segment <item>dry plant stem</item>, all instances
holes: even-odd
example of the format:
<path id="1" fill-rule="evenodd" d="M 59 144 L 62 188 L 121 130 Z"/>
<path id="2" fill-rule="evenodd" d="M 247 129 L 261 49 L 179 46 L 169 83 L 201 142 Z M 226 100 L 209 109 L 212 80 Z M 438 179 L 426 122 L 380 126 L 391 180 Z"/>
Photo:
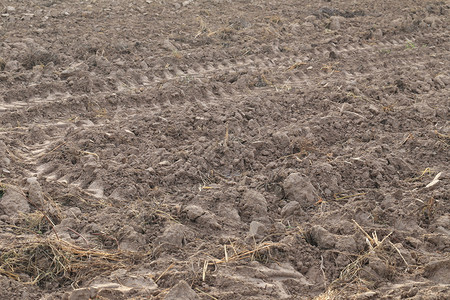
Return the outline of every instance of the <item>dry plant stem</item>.
<path id="1" fill-rule="evenodd" d="M 354 220 L 352 220 L 356 225 L 365 235 L 370 242 L 372 246 L 375 242 L 374 241 L 366 231 Z"/>
<path id="2" fill-rule="evenodd" d="M 6 275 L 8 277 L 13 279 L 17 281 L 20 281 L 20 276 L 14 273 L 10 272 L 7 271 L 2 268 L 0 268 L 0 274 Z"/>
<path id="3" fill-rule="evenodd" d="M 221 264 L 226 263 L 230 261 L 233 261 L 243 259 L 250 256 L 250 257 L 261 250 L 270 249 L 271 247 L 283 245 L 279 243 L 275 243 L 267 242 L 261 245 L 257 245 L 255 249 L 251 250 L 247 250 L 236 253 L 230 257 L 228 257 L 228 261 L 224 259 L 214 261 L 214 262 L 211 263 L 217 264 Z"/>
<path id="4" fill-rule="evenodd" d="M 410 266 L 403 256 L 398 248 L 390 241 L 389 242 L 389 243 L 398 253 L 407 267 L 407 270 Z"/>
<path id="5" fill-rule="evenodd" d="M 245 250 L 240 252 L 236 252 L 236 251 L 233 246 L 232 246 L 235 252 L 235 254 L 228 258 L 228 254 L 226 250 L 226 244 L 224 247 L 225 251 L 225 255 L 224 259 L 218 260 L 205 260 L 203 264 L 202 273 L 202 281 L 206 281 L 206 273 L 209 265 L 213 265 L 217 267 L 218 264 L 222 264 L 227 263 L 231 261 L 235 261 L 243 259 L 250 257 L 250 259 L 254 259 L 255 254 L 262 250 L 269 249 L 274 246 L 278 246 L 282 244 L 276 243 L 266 242 L 259 245 L 255 245 L 255 249 L 251 250 Z"/>
<path id="6" fill-rule="evenodd" d="M 162 277 L 163 276 L 174 266 L 174 263 L 172 263 L 155 281 L 156 284 Z"/>
<path id="7" fill-rule="evenodd" d="M 349 198 L 353 198 L 354 197 L 366 195 L 368 193 L 357 193 L 359 194 L 347 195 L 349 196 L 337 197 L 335 194 L 335 200 L 341 200 Z"/>
<path id="8" fill-rule="evenodd" d="M 41 156 L 45 156 L 50 154 L 55 151 L 59 148 L 66 144 L 66 142 L 64 142 L 62 143 L 51 150 L 47 153 L 46 153 Z"/>
<path id="9" fill-rule="evenodd" d="M 202 277 L 202 281 L 204 282 L 206 278 L 206 272 L 208 267 L 209 261 L 207 260 L 206 259 L 203 266 Z"/>
<path id="10" fill-rule="evenodd" d="M 168 213 L 158 209 L 157 210 L 156 208 L 155 213 L 158 215 L 162 217 L 164 217 L 168 219 L 177 223 L 181 223 L 172 216 Z"/>
<path id="11" fill-rule="evenodd" d="M 115 253 L 110 253 L 92 250 L 88 250 L 81 248 L 63 240 L 35 238 L 36 239 L 22 243 L 10 245 L 6 251 L 2 248 L 3 254 L 0 258 L 0 273 L 16 280 L 20 279 L 20 274 L 28 274 L 32 279 L 28 284 L 36 284 L 42 281 L 53 281 L 57 278 L 76 282 L 85 275 L 94 271 L 99 272 L 120 268 L 125 266 L 124 261 L 130 259 L 135 259 L 135 257 L 129 256 L 121 252 Z"/>
<path id="12" fill-rule="evenodd" d="M 232 248 L 235 254 L 236 256 L 238 252 L 237 253 L 235 246 L 234 248 L 234 244 L 229 238 L 230 245 Z"/>
<path id="13" fill-rule="evenodd" d="M 93 235 L 101 236 L 110 238 L 114 240 L 116 244 L 117 248 L 118 251 L 119 248 L 119 243 L 117 239 L 118 238 L 116 238 L 113 236 L 108 235 L 102 232 L 98 233 L 90 233 Z"/>
<path id="14" fill-rule="evenodd" d="M 353 280 L 360 268 L 359 266 L 363 260 L 369 256 L 369 255 L 382 246 L 385 241 L 392 233 L 392 232 L 385 237 L 384 237 L 382 241 L 376 243 L 375 247 L 372 247 L 369 251 L 364 254 L 360 256 L 354 261 L 346 266 L 341 272 L 339 277 L 335 282 L 342 280 L 348 281 L 349 280 Z"/>
<path id="15" fill-rule="evenodd" d="M 224 246 L 225 260 L 225 262 L 228 262 L 228 257 L 227 248 L 225 244 Z"/>
<path id="16" fill-rule="evenodd" d="M 97 153 L 90 152 L 86 151 L 79 151 L 81 154 L 90 155 L 97 157 L 97 159 L 100 159 Z"/>
<path id="17" fill-rule="evenodd" d="M 212 299 L 217 300 L 219 299 L 203 291 L 198 288 L 195 288 L 196 290 L 205 295 L 211 298 Z"/>
<path id="18" fill-rule="evenodd" d="M 324 264 L 324 260 L 322 255 L 321 254 L 320 268 L 323 276 L 324 282 L 324 287 L 326 290 L 327 286 L 327 280 L 326 275 L 324 269 L 325 269 Z"/>
<path id="19" fill-rule="evenodd" d="M 59 241 L 59 237 L 57 232 L 55 228 L 55 225 L 51 219 L 45 214 L 43 214 L 46 219 L 51 223 L 53 231 L 54 231 L 55 235 Z"/>
<path id="20" fill-rule="evenodd" d="M 68 227 L 66 227 L 68 230 L 74 233 L 83 239 L 87 246 L 89 246 L 89 244 L 87 240 L 84 236 L 72 229 Z"/>

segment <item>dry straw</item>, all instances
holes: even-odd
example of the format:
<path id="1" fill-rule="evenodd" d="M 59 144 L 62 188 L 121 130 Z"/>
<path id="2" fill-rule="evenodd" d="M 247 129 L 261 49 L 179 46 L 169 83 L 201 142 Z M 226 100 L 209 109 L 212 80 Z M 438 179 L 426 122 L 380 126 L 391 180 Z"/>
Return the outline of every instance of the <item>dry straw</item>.
<path id="1" fill-rule="evenodd" d="M 59 239 L 51 239 L 36 238 L 23 242 L 9 244 L 6 250 L 4 245 L 0 246 L 0 273 L 10 278 L 27 283 L 40 285 L 46 282 L 56 282 L 61 285 L 68 283 L 77 286 L 77 283 L 86 279 L 91 278 L 106 271 L 112 271 L 121 268 L 125 268 L 130 265 L 137 259 L 141 259 L 146 254 L 138 253 L 130 253 L 121 251 L 107 252 L 99 250 L 87 249 L 80 247 Z"/>

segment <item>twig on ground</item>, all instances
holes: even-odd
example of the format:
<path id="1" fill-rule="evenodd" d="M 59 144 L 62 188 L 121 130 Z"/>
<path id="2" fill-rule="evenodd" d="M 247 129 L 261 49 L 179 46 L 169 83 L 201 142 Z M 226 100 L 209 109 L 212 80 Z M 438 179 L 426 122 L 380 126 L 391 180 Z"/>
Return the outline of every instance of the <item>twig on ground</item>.
<path id="1" fill-rule="evenodd" d="M 156 284 L 162 277 L 163 276 L 174 266 L 174 263 L 172 263 L 155 281 Z"/>
<path id="2" fill-rule="evenodd" d="M 59 237 L 57 232 L 55 228 L 55 225 L 51 219 L 45 214 L 43 214 L 45 218 L 49 221 L 52 226 L 52 228 L 54 232 L 57 239 L 59 240 Z"/>
<path id="3" fill-rule="evenodd" d="M 195 288 L 196 290 L 205 295 L 211 298 L 212 299 L 217 300 L 219 299 L 203 291 L 198 288 Z"/>
<path id="4" fill-rule="evenodd" d="M 66 227 L 68 230 L 74 233 L 83 239 L 87 246 L 89 246 L 89 244 L 87 240 L 84 236 L 72 229 L 68 227 Z"/>

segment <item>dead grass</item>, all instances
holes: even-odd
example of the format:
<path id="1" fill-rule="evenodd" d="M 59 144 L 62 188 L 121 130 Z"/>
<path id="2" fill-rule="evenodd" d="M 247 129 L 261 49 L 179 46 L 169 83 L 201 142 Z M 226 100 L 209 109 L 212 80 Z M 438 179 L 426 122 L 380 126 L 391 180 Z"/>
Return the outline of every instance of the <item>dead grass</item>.
<path id="1" fill-rule="evenodd" d="M 230 241 L 230 245 L 224 245 L 223 247 L 224 255 L 222 259 L 213 258 L 207 259 L 203 262 L 202 276 L 202 281 L 205 281 L 208 269 L 209 266 L 213 266 L 215 270 L 219 264 L 225 264 L 233 262 L 238 262 L 244 260 L 248 260 L 267 261 L 271 256 L 270 250 L 277 247 L 281 247 L 284 245 L 280 243 L 268 242 L 262 242 L 253 245 L 253 248 L 249 249 L 243 245 L 239 245 Z"/>
<path id="2" fill-rule="evenodd" d="M 59 64 L 59 59 L 57 55 L 51 52 L 44 50 L 31 50 L 26 54 L 22 60 L 22 65 L 27 69 L 31 69 L 35 66 L 40 65 L 46 65 L 51 62 L 55 64 Z"/>
<path id="3" fill-rule="evenodd" d="M 119 268 L 126 268 L 136 260 L 145 256 L 143 253 L 131 253 L 119 251 L 109 252 L 82 248 L 65 241 L 59 239 L 41 238 L 37 237 L 33 239 L 25 242 L 14 242 L 7 245 L 7 249 L 4 245 L 1 246 L 0 267 L 0 274 L 4 275 L 15 280 L 24 282 L 30 284 L 35 284 L 41 286 L 48 282 L 57 282 L 59 286 L 71 284 L 76 287 L 80 281 L 86 281 L 106 271 L 110 272 Z M 22 280 L 28 276 L 30 280 Z"/>
<path id="4" fill-rule="evenodd" d="M 358 229 L 365 236 L 368 247 L 367 251 L 357 256 L 355 260 L 350 263 L 340 272 L 340 276 L 330 284 L 325 292 L 314 298 L 314 300 L 343 299 L 347 298 L 350 293 L 355 293 L 355 288 L 365 292 L 367 292 L 367 288 L 371 285 L 362 275 L 363 268 L 371 258 L 376 258 L 376 260 L 390 267 L 391 275 L 397 274 L 414 267 L 408 263 L 396 245 L 389 240 L 389 239 L 393 232 L 390 233 L 380 240 L 375 231 L 370 235 L 355 221 L 353 221 Z"/>
<path id="5" fill-rule="evenodd" d="M 333 300 L 338 295 L 338 291 L 334 290 L 327 290 L 327 291 L 319 295 L 312 299 L 315 300 Z"/>

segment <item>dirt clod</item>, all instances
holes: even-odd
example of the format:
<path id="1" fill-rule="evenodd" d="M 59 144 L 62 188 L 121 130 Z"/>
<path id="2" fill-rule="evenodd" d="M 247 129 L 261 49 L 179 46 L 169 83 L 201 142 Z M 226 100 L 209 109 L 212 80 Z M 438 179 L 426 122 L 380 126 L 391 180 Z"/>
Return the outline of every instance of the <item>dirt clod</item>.
<path id="1" fill-rule="evenodd" d="M 29 204 L 25 196 L 18 187 L 10 186 L 2 188 L 2 196 L 0 199 L 0 209 L 2 213 L 10 217 L 17 216 L 20 214 L 24 214 L 29 213 L 31 209 Z"/>
<path id="2" fill-rule="evenodd" d="M 174 300 L 178 299 L 195 300 L 200 299 L 198 295 L 193 291 L 186 281 L 182 280 L 180 282 L 170 289 L 169 293 L 164 297 L 164 300 Z"/>
<path id="3" fill-rule="evenodd" d="M 287 177 L 283 183 L 284 190 L 287 198 L 291 200 L 299 203 L 303 207 L 307 207 L 315 203 L 318 199 L 317 195 L 318 195 L 316 190 L 307 177 L 306 177 L 299 173 L 292 173 Z"/>

